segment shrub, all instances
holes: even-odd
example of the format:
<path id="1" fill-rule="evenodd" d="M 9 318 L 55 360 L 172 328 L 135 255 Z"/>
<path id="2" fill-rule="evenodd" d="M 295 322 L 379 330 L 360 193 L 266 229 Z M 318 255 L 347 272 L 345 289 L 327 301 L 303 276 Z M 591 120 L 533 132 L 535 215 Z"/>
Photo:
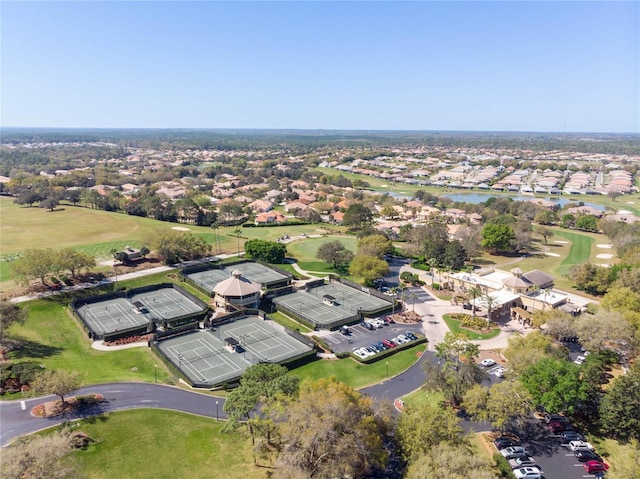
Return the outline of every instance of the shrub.
<path id="1" fill-rule="evenodd" d="M 500 473 L 501 477 L 511 479 L 515 479 L 515 476 L 506 458 L 497 452 L 493 454 L 493 459 Z"/>
<path id="2" fill-rule="evenodd" d="M 351 355 L 352 354 L 347 351 L 342 351 L 344 352 L 340 352 L 336 353 L 336 357 L 339 359 L 344 359 L 350 357 Z"/>
<path id="3" fill-rule="evenodd" d="M 435 290 L 439 290 L 441 289 L 441 285 L 438 283 L 432 283 L 432 288 Z"/>

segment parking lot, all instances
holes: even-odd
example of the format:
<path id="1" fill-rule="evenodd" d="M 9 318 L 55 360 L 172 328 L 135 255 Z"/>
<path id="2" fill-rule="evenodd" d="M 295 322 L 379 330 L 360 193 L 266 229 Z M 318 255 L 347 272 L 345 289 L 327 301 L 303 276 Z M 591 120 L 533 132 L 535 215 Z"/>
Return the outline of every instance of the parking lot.
<path id="1" fill-rule="evenodd" d="M 350 352 L 358 348 L 371 346 L 371 344 L 390 339 L 408 331 L 423 335 L 422 327 L 422 323 L 410 324 L 406 324 L 392 323 L 371 331 L 360 324 L 349 327 L 349 334 L 346 335 L 339 331 L 333 332 L 327 335 L 323 336 L 323 340 L 332 348 L 334 352 Z"/>
<path id="2" fill-rule="evenodd" d="M 564 442 L 560 434 L 551 434 L 548 426 L 543 420 L 531 419 L 526 422 L 520 431 L 516 431 L 529 456 L 533 457 L 537 464 L 542 470 L 544 479 L 563 479 L 594 478 L 601 477 L 596 474 L 590 474 L 583 468 L 584 463 L 578 460 L 570 449 L 568 442 Z"/>

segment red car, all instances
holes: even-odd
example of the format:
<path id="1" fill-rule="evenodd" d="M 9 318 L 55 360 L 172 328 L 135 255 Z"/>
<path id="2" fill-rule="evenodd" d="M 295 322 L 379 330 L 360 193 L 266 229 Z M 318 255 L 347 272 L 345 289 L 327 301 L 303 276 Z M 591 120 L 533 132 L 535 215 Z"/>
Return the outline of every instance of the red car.
<path id="1" fill-rule="evenodd" d="M 600 462 L 596 461 L 588 461 L 583 464 L 584 468 L 588 474 L 592 474 L 596 473 L 605 472 L 609 469 L 609 466 L 605 463 Z"/>
<path id="2" fill-rule="evenodd" d="M 390 348 L 393 348 L 397 346 L 398 345 L 394 342 L 389 340 L 383 340 L 382 343 Z"/>
<path id="3" fill-rule="evenodd" d="M 569 431 L 574 429 L 573 428 L 570 423 L 561 422 L 557 422 L 553 421 L 555 422 L 550 422 L 548 425 L 551 432 L 551 433 L 555 434 L 559 434 L 565 431 Z"/>

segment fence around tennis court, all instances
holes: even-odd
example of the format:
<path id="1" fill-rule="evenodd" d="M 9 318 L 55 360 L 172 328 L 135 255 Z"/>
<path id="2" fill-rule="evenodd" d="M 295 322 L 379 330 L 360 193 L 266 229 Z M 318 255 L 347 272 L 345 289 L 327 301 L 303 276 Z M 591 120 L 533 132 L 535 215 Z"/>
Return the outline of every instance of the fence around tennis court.
<path id="1" fill-rule="evenodd" d="M 181 378 L 192 387 L 206 389 L 215 389 L 232 387 L 238 384 L 240 376 L 232 380 L 227 380 L 220 384 L 205 383 L 191 378 L 181 370 L 180 364 L 165 354 L 159 346 L 163 341 L 190 335 L 199 330 L 197 324 L 185 326 L 178 331 L 157 331 L 150 343 L 151 349 L 156 355 L 175 376 Z M 291 369 L 300 366 L 316 358 L 315 344 L 311 339 L 297 332 L 273 322 L 272 326 L 312 349 L 309 352 L 295 356 L 285 361 L 277 363 Z M 225 324 L 230 324 L 240 319 L 252 316 L 257 316 L 266 321 L 271 321 L 264 311 L 253 309 L 235 312 L 206 321 L 206 329 L 211 330 Z M 257 363 L 254 357 L 254 361 L 248 361 L 253 364 Z"/>
<path id="2" fill-rule="evenodd" d="M 235 259 L 230 259 L 222 262 L 214 263 L 207 263 L 192 265 L 182 268 L 178 274 L 181 279 L 209 296 L 214 296 L 212 289 L 198 281 L 192 279 L 189 275 L 211 270 L 222 270 L 227 271 L 232 269 L 236 265 L 251 263 L 260 265 L 285 277 L 264 283 L 261 283 L 267 292 L 289 286 L 292 280 L 293 276 L 290 272 L 259 260 Z M 246 275 L 251 280 L 250 273 Z"/>
<path id="3" fill-rule="evenodd" d="M 185 325 L 196 324 L 204 319 L 209 312 L 208 305 L 187 291 L 172 283 L 159 283 L 138 288 L 99 295 L 94 295 L 75 299 L 69 304 L 75 317 L 79 319 L 89 338 L 96 340 L 113 341 L 130 336 L 146 334 L 155 330 L 159 325 L 167 329 L 179 328 Z M 157 318 L 151 318 L 148 323 L 141 325 L 123 329 L 119 327 L 117 330 L 104 333 L 96 332 L 78 308 L 115 299 L 125 299 L 130 302 L 132 297 L 142 294 L 159 291 L 167 288 L 172 289 L 188 299 L 201 308 L 199 311 L 186 313 L 169 319 L 161 320 Z"/>

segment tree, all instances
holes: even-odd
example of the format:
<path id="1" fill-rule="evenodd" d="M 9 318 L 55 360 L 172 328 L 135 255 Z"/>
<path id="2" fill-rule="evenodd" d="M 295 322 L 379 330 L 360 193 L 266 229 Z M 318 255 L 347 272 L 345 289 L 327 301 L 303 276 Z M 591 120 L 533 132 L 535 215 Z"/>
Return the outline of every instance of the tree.
<path id="1" fill-rule="evenodd" d="M 383 444 L 383 438 L 388 426 L 388 416 L 377 413 L 372 399 L 359 393 L 334 379 L 321 379 L 304 385 L 298 398 L 285 403 L 279 429 L 282 445 L 282 449 L 276 462 L 277 468 L 273 477 L 288 477 L 327 478 L 342 477 L 365 478 L 372 468 L 385 464 L 387 454 Z"/>
<path id="2" fill-rule="evenodd" d="M 14 273 L 21 283 L 27 285 L 32 279 L 40 279 L 43 285 L 45 284 L 45 277 L 53 272 L 56 267 L 56 260 L 57 255 L 55 251 L 50 248 L 42 249 L 31 248 L 25 250 L 20 258 L 12 263 L 11 267 Z"/>
<path id="3" fill-rule="evenodd" d="M 409 464 L 406 474 L 404 479 L 422 479 L 431 477 L 445 479 L 499 479 L 492 463 L 486 459 L 473 453 L 467 446 L 445 443 L 439 444 Z"/>
<path id="4" fill-rule="evenodd" d="M 548 238 L 552 237 L 554 232 L 550 229 L 543 226 L 541 226 L 536 230 L 539 235 L 543 237 L 545 245 L 549 244 L 548 243 Z"/>
<path id="5" fill-rule="evenodd" d="M 640 332 L 640 291 L 635 291 L 629 286 L 622 286 L 620 287 L 611 288 L 603 298 L 600 304 L 605 309 L 609 311 L 616 311 L 620 313 Z M 637 268 L 638 273 L 640 273 L 640 268 Z M 640 287 L 639 283 L 634 287 Z"/>
<path id="6" fill-rule="evenodd" d="M 452 240 L 446 246 L 442 260 L 442 266 L 449 268 L 455 271 L 462 269 L 465 263 L 469 258 L 462 244 L 457 240 Z"/>
<path id="7" fill-rule="evenodd" d="M 321 260 L 332 264 L 333 268 L 337 270 L 338 268 L 350 263 L 354 256 L 353 252 L 347 249 L 342 242 L 338 240 L 334 240 L 320 245 L 317 250 L 316 257 Z"/>
<path id="8" fill-rule="evenodd" d="M 370 224 L 373 219 L 373 215 L 370 209 L 360 203 L 353 203 L 346 210 L 343 217 L 343 226 L 349 226 L 356 230 L 361 229 Z"/>
<path id="9" fill-rule="evenodd" d="M 65 404 L 65 396 L 79 389 L 83 380 L 82 376 L 79 372 L 75 371 L 60 370 L 56 371 L 52 370 L 47 370 L 37 375 L 34 380 L 30 385 L 33 392 L 37 395 L 42 395 L 53 394 L 59 396 L 62 403 Z"/>
<path id="10" fill-rule="evenodd" d="M 454 238 L 459 241 L 469 258 L 475 258 L 481 255 L 481 227 L 478 225 L 461 225 L 459 229 L 454 233 Z"/>
<path id="11" fill-rule="evenodd" d="M 625 375 L 620 376 L 614 380 L 612 385 L 606 393 L 600 404 L 600 421 L 603 432 L 609 436 L 621 441 L 640 440 L 640 416 L 638 412 L 640 408 L 640 364 L 636 362 Z"/>
<path id="12" fill-rule="evenodd" d="M 510 423 L 521 423 L 532 412 L 532 404 L 530 394 L 519 381 L 504 381 L 492 385 L 488 390 L 481 385 L 474 385 L 464 396 L 463 405 L 465 411 L 478 421 L 489 421 L 498 430 L 505 431 Z"/>
<path id="13" fill-rule="evenodd" d="M 531 396 L 535 404 L 543 406 L 546 410 L 553 413 L 564 412 L 573 413 L 588 396 L 588 384 L 581 380 L 579 367 L 567 361 L 550 358 L 543 358 L 532 364 L 523 371 L 519 378 Z"/>
<path id="14" fill-rule="evenodd" d="M 612 190 L 607 192 L 607 196 L 614 201 L 620 196 L 621 196 L 621 193 L 618 191 Z"/>
<path id="15" fill-rule="evenodd" d="M 182 232 L 174 230 L 157 230 L 154 235 L 149 237 L 145 242 L 151 246 L 165 263 L 170 264 L 176 263 L 185 260 L 197 259 L 205 256 L 209 253 L 210 249 L 202 237 L 193 235 L 187 232 Z"/>
<path id="16" fill-rule="evenodd" d="M 378 258 L 382 258 L 386 254 L 392 254 L 394 250 L 393 242 L 383 235 L 377 233 L 372 235 L 366 236 L 358 240 L 358 247 L 357 254 L 370 256 Z"/>
<path id="17" fill-rule="evenodd" d="M 283 263 L 286 256 L 286 245 L 276 242 L 254 239 L 255 240 L 250 240 L 245 243 L 245 254 L 250 258 L 264 261 L 268 263 L 277 264 Z"/>
<path id="18" fill-rule="evenodd" d="M 74 279 L 77 273 L 83 269 L 89 269 L 96 266 L 95 258 L 88 254 L 80 252 L 72 248 L 66 248 L 59 251 L 57 256 L 57 260 L 62 271 L 69 271 Z"/>
<path id="19" fill-rule="evenodd" d="M 380 214 L 381 217 L 386 218 L 392 219 L 397 217 L 398 213 L 393 206 L 390 205 L 386 205 L 381 209 Z"/>
<path id="20" fill-rule="evenodd" d="M 594 353 L 599 353 L 605 350 L 610 350 L 622 356 L 627 357 L 631 356 L 637 345 L 634 329 L 627 319 L 620 313 L 615 311 L 600 310 L 594 315 L 583 315 L 575 321 L 574 326 L 577 334 L 583 347 Z"/>
<path id="21" fill-rule="evenodd" d="M 12 324 L 24 322 L 28 316 L 28 311 L 6 300 L 0 300 L 0 345 L 3 344 L 6 331 Z"/>
<path id="22" fill-rule="evenodd" d="M 475 384 L 481 384 L 484 378 L 484 374 L 475 363 L 479 351 L 478 346 L 468 341 L 465 336 L 458 333 L 447 332 L 443 341 L 437 344 L 435 355 L 438 361 L 425 361 L 426 380 L 423 386 L 425 390 L 442 392 L 446 399 L 456 405 L 460 404 L 466 391 Z"/>
<path id="23" fill-rule="evenodd" d="M 231 224 L 235 223 L 238 219 L 243 217 L 244 212 L 243 207 L 241 203 L 235 200 L 230 200 L 221 203 L 218 209 L 218 216 L 223 224 Z"/>
<path id="24" fill-rule="evenodd" d="M 45 435 L 33 435 L 17 441 L 10 446 L 3 449 L 2 468 L 2 477 L 8 479 L 23 479 L 27 478 L 40 479 L 68 479 L 82 477 L 76 463 L 65 458 L 73 449 L 71 438 L 67 432 L 63 431 Z"/>
<path id="25" fill-rule="evenodd" d="M 414 409 L 406 408 L 401 416 L 397 427 L 396 434 L 402 453 L 406 460 L 410 462 L 427 453 L 432 448 L 441 443 L 458 444 L 462 441 L 463 430 L 455 410 L 445 407 L 440 407 L 426 402 Z"/>
<path id="26" fill-rule="evenodd" d="M 486 248 L 493 253 L 509 251 L 511 248 L 512 243 L 515 239 L 515 234 L 513 228 L 507 224 L 486 224 L 482 231 L 482 246 Z"/>
<path id="27" fill-rule="evenodd" d="M 146 257 L 150 252 L 149 248 L 146 246 L 142 246 L 140 249 L 140 254 L 143 258 L 147 258 Z"/>
<path id="28" fill-rule="evenodd" d="M 227 414 L 228 420 L 223 430 L 236 430 L 243 422 L 247 424 L 254 446 L 256 442 L 256 432 L 263 432 L 266 442 L 271 445 L 275 424 L 271 416 L 274 404 L 284 396 L 295 396 L 298 390 L 299 378 L 295 376 L 287 374 L 287 369 L 283 366 L 270 363 L 258 363 L 246 369 L 241 378 L 239 386 L 230 392 L 224 405 L 224 410 Z M 254 453 L 254 463 L 256 458 Z"/>
<path id="29" fill-rule="evenodd" d="M 539 331 L 533 331 L 528 334 L 523 336 L 511 336 L 508 340 L 508 344 L 503 353 L 513 371 L 518 374 L 522 372 L 532 364 L 544 358 L 552 358 L 564 360 L 568 359 L 568 350 L 565 348 L 560 348 L 555 345 L 547 335 L 543 334 Z"/>
<path id="30" fill-rule="evenodd" d="M 483 293 L 482 289 L 480 286 L 476 285 L 469 289 L 469 293 L 472 299 L 471 303 L 472 307 L 472 317 L 474 317 L 475 319 L 476 307 L 476 299 L 481 297 Z"/>
<path id="31" fill-rule="evenodd" d="M 353 276 L 359 276 L 364 278 L 366 284 L 371 285 L 374 279 L 382 277 L 387 274 L 389 267 L 388 263 L 381 259 L 375 257 L 363 255 L 356 255 L 349 265 L 349 274 Z"/>
<path id="32" fill-rule="evenodd" d="M 569 276 L 575 284 L 576 288 L 593 295 L 601 295 L 607 292 L 611 284 L 612 280 L 609 276 L 609 268 L 599 266 L 589 263 L 571 266 L 569 270 Z"/>
<path id="33" fill-rule="evenodd" d="M 554 211 L 548 210 L 542 210 L 535 215 L 534 221 L 542 225 L 554 225 L 557 221 L 557 216 Z"/>
<path id="34" fill-rule="evenodd" d="M 592 232 L 598 232 L 597 219 L 594 215 L 582 215 L 577 218 L 575 225 L 576 229 Z"/>
<path id="35" fill-rule="evenodd" d="M 39 204 L 39 207 L 42 208 L 47 209 L 50 211 L 54 211 L 55 209 L 59 204 L 59 200 L 55 198 L 51 197 L 43 199 Z"/>

